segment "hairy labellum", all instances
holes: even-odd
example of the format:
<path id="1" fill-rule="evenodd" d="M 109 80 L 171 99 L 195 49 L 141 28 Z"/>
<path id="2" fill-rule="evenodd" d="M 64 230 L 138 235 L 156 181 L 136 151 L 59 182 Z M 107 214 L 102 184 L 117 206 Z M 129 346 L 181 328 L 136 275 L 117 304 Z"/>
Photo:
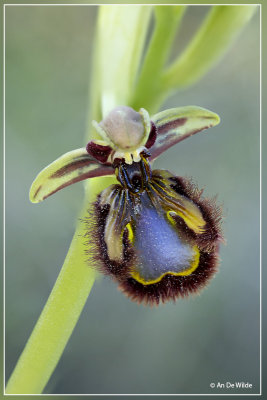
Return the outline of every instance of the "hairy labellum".
<path id="1" fill-rule="evenodd" d="M 119 284 L 119 288 L 133 300 L 149 304 L 156 304 L 188 295 L 202 289 L 215 273 L 218 260 L 219 243 L 222 239 L 220 228 L 221 212 L 214 200 L 202 198 L 202 192 L 188 180 L 174 175 L 164 170 L 152 170 L 150 163 L 170 147 L 196 133 L 218 124 L 220 119 L 216 114 L 199 107 L 190 106 L 166 110 L 150 117 L 147 111 L 141 108 L 138 112 L 124 105 L 114 108 L 100 123 L 93 121 L 93 125 L 102 139 L 91 141 L 83 148 L 71 151 L 61 156 L 38 174 L 31 187 L 30 200 L 36 204 L 63 188 L 85 179 L 116 174 L 118 184 L 110 186 L 100 193 L 97 200 L 90 208 L 90 217 L 87 222 L 90 247 L 96 249 L 90 256 L 90 264 L 93 258 L 96 268 L 109 275 Z"/>
<path id="2" fill-rule="evenodd" d="M 90 218 L 89 232 L 91 237 L 98 237 L 95 259 L 101 261 L 101 271 L 112 276 L 119 283 L 119 287 L 133 300 L 150 304 L 162 302 L 184 296 L 201 289 L 209 280 L 216 270 L 218 255 L 218 245 L 221 235 L 219 226 L 220 212 L 213 202 L 205 199 L 201 199 L 201 193 L 194 185 L 182 178 L 176 177 L 164 170 L 151 170 L 148 162 L 143 155 L 141 162 L 132 164 L 130 168 L 122 164 L 118 169 L 117 175 L 120 184 L 110 186 L 100 194 L 94 206 L 93 218 L 94 224 Z"/>

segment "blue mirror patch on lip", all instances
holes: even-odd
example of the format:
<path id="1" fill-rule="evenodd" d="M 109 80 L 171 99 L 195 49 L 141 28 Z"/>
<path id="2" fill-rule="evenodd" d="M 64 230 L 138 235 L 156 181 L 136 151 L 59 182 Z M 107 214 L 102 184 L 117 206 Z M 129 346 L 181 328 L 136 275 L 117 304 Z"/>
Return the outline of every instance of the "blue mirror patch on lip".
<path id="1" fill-rule="evenodd" d="M 134 268 L 134 272 L 138 274 L 141 279 L 146 282 L 155 281 L 168 272 L 176 274 L 190 269 L 195 260 L 195 253 L 194 246 L 180 237 L 177 229 L 171 225 L 165 216 L 157 210 L 152 205 L 142 207 L 142 210 L 136 222 L 135 231 L 135 246 L 137 259 L 138 261 Z"/>

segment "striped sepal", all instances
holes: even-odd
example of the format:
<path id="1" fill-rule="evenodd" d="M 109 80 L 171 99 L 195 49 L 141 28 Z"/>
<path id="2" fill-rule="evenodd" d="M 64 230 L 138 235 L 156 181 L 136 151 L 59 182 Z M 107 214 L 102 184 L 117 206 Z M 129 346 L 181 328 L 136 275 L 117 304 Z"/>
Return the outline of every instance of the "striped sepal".
<path id="1" fill-rule="evenodd" d="M 72 184 L 88 178 L 111 175 L 114 175 L 114 170 L 111 166 L 98 164 L 98 161 L 88 154 L 85 148 L 81 148 L 66 153 L 57 159 L 45 168 L 38 174 L 31 187 L 29 196 L 31 202 L 36 203 L 40 202 L 61 189 Z"/>
<path id="2" fill-rule="evenodd" d="M 149 150 L 151 154 L 150 160 L 156 159 L 159 155 L 170 147 L 196 133 L 214 126 L 220 122 L 220 119 L 218 115 L 206 109 L 194 106 L 186 106 L 167 110 L 156 114 L 151 118 L 157 128 L 157 138 L 155 143 Z"/>

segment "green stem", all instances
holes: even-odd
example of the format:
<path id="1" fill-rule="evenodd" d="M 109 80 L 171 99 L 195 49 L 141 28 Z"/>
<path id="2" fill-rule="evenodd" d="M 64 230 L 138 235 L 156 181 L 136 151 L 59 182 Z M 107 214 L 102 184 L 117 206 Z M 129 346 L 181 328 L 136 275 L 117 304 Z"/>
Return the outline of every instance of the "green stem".
<path id="1" fill-rule="evenodd" d="M 152 7 L 148 6 L 127 5 L 127 7 L 118 6 L 118 11 L 116 11 L 116 7 L 102 6 L 99 18 L 98 50 L 97 57 L 99 86 L 101 99 L 101 109 L 104 116 L 116 106 L 121 105 L 129 105 L 129 101 L 135 86 L 137 70 L 140 64 L 149 23 Z M 122 24 L 118 33 L 118 23 Z"/>
<path id="2" fill-rule="evenodd" d="M 89 267 L 86 261 L 85 249 L 88 250 L 85 246 L 86 239 L 84 238 L 86 226 L 83 222 L 79 222 L 63 266 L 46 304 L 20 357 L 9 381 L 6 388 L 6 394 L 37 394 L 42 392 L 58 362 L 78 320 L 87 299 L 89 295 L 97 274 L 95 270 Z M 112 178 L 103 178 L 90 183 L 90 198 L 92 202 L 99 192 L 112 183 L 114 183 Z M 84 220 L 88 215 L 88 203 L 87 200 L 81 215 Z"/>
<path id="3" fill-rule="evenodd" d="M 55 285 L 25 348 L 8 383 L 6 390 L 6 394 L 34 394 L 41 393 L 58 362 L 68 340 L 74 328 L 93 285 L 96 275 L 95 271 L 91 269 L 83 262 L 80 263 L 76 261 L 84 258 L 84 245 L 79 235 L 84 235 L 84 224 L 79 223 L 64 263 Z"/>
<path id="4" fill-rule="evenodd" d="M 183 88 L 192 84 L 201 78 L 223 55 L 233 41 L 258 8 L 257 6 L 245 6 L 214 6 L 211 10 L 201 27 L 180 57 L 175 60 L 171 66 L 167 69 L 162 78 L 162 89 L 166 97 L 170 90 L 179 89 Z"/>
<path id="5" fill-rule="evenodd" d="M 6 394 L 37 394 L 42 392 L 61 356 L 81 313 L 96 277 L 96 272 L 87 264 L 85 250 L 89 248 L 84 246 L 87 239 L 83 238 L 86 228 L 84 223 L 79 222 L 63 266 L 47 302 L 7 384 Z M 114 68 L 107 68 L 105 63 L 93 69 L 95 74 L 97 70 L 98 85 L 93 84 L 93 92 L 91 97 L 96 103 L 92 105 L 92 118 L 96 119 L 100 118 L 100 105 L 102 94 L 112 94 L 112 98 L 115 104 L 127 104 L 132 85 L 132 81 L 135 77 L 139 63 L 133 58 L 137 57 L 138 62 L 141 56 L 148 26 L 151 8 L 147 7 L 144 13 L 141 7 L 133 6 L 112 8 L 112 12 L 108 12 L 111 8 L 102 6 L 98 22 L 98 46 L 96 54 L 102 64 L 109 50 L 113 56 L 109 61 L 109 67 L 115 62 Z M 114 182 L 114 178 L 95 178 L 86 182 L 85 204 L 81 214 L 81 219 L 85 219 L 88 215 L 88 205 L 94 201 L 98 193 Z M 119 57 L 128 61 L 123 67 L 127 78 L 121 79 L 121 73 L 116 66 Z"/>
<path id="6" fill-rule="evenodd" d="M 161 101 L 161 77 L 163 69 L 168 59 L 172 44 L 180 22 L 186 9 L 186 6 L 158 6 L 154 8 L 155 12 L 155 26 L 151 40 L 146 54 L 141 72 L 137 82 L 133 96 L 130 103 L 133 108 L 137 110 L 142 107 L 149 110 L 149 112 L 153 114 L 158 108 Z"/>

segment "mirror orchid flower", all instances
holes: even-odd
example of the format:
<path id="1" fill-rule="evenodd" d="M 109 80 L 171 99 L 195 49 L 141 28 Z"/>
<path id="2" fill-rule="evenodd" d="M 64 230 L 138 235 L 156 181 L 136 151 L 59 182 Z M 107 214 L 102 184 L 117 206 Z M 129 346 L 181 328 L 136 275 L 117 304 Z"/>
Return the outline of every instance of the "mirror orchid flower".
<path id="1" fill-rule="evenodd" d="M 200 290 L 207 284 L 217 270 L 219 246 L 222 240 L 221 223 L 221 210 L 214 199 L 202 198 L 202 192 L 190 180 L 174 175 L 166 170 L 152 169 L 152 163 L 162 153 L 172 146 L 200 131 L 217 125 L 220 121 L 218 115 L 203 108 L 192 106 L 169 109 L 158 113 L 151 117 L 145 109 L 140 109 L 138 112 L 127 106 L 119 106 L 114 109 L 99 123 L 93 120 L 93 125 L 102 140 L 91 140 L 84 148 L 68 152 L 53 162 L 39 173 L 30 188 L 30 200 L 34 203 L 40 202 L 64 187 L 83 180 L 96 177 L 115 175 L 118 183 L 109 186 L 100 193 L 94 204 L 88 206 L 88 218 L 86 222 L 89 241 L 94 241 L 92 257 L 96 268 L 116 281 L 120 289 L 134 301 L 152 305 L 183 297 Z"/>

